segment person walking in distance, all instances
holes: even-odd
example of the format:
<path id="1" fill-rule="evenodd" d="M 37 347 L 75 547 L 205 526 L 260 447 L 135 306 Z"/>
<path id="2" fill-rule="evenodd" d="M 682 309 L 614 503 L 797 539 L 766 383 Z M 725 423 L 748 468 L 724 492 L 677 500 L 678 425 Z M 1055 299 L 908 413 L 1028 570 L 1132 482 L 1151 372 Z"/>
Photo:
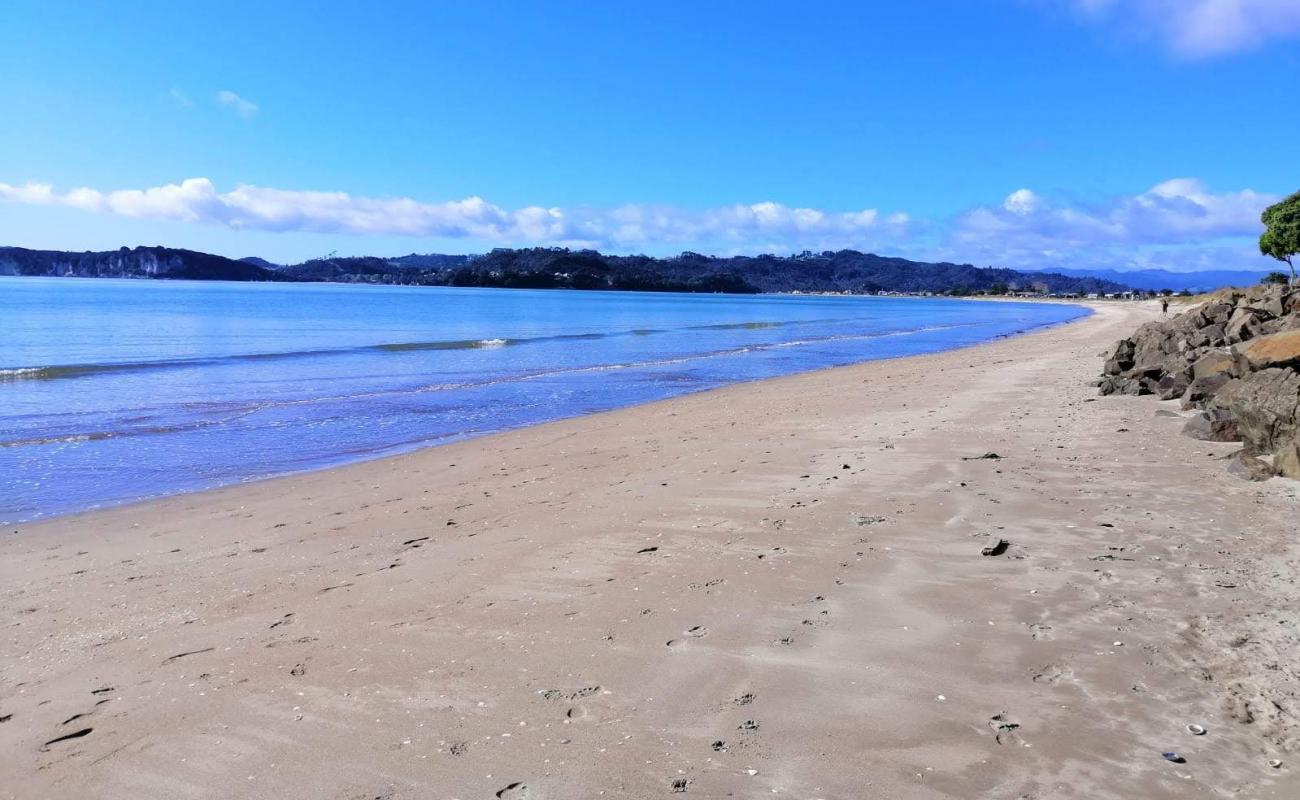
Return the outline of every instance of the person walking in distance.
<path id="1" fill-rule="evenodd" d="M 1161 301 L 1162 315 L 1167 315 L 1169 304 L 1169 300 L 1166 298 L 1162 298 Z"/>

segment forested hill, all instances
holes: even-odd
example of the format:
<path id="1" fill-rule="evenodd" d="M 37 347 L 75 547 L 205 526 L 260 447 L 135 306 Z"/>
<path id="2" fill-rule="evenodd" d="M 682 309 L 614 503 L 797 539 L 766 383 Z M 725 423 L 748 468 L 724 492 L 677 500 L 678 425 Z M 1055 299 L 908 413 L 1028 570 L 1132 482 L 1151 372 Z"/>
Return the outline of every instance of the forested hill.
<path id="1" fill-rule="evenodd" d="M 967 293 L 1019 291 L 1062 293 L 1113 292 L 1126 288 L 1115 281 L 949 263 L 925 263 L 846 250 L 788 256 L 716 257 L 687 252 L 671 258 L 605 255 L 595 251 L 558 248 L 498 249 L 484 255 L 411 255 L 393 258 L 364 257 L 324 258 L 293 265 L 276 265 L 255 257 L 237 260 L 191 251 L 157 247 L 140 247 L 100 253 L 78 253 L 0 248 L 0 274 L 236 280 L 320 281 L 496 287 L 753 293 L 764 292 L 848 292 Z"/>
<path id="2" fill-rule="evenodd" d="M 159 278 L 201 280 L 272 281 L 289 280 L 277 271 L 254 264 L 200 252 L 162 247 L 139 247 L 100 252 L 78 252 L 31 250 L 13 247 L 0 247 L 0 275 L 126 278 Z"/>

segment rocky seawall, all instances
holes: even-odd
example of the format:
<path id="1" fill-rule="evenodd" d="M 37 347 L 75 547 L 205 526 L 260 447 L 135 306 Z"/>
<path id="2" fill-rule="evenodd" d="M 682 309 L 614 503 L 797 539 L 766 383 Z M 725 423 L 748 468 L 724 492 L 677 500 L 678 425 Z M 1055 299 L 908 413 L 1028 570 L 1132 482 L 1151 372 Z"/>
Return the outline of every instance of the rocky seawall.
<path id="1" fill-rule="evenodd" d="M 1259 481 L 1277 475 L 1300 479 L 1300 287 L 1272 286 L 1217 292 L 1206 301 L 1170 319 L 1144 324 L 1130 337 L 1119 341 L 1108 353 L 1099 386 L 1101 394 L 1154 395 L 1163 400 L 1181 399 L 1183 409 L 1198 409 L 1200 413 L 1188 421 L 1184 432 L 1198 439 L 1223 442 L 1241 441 L 1243 448 L 1232 457 L 1229 469 L 1241 477 Z"/>

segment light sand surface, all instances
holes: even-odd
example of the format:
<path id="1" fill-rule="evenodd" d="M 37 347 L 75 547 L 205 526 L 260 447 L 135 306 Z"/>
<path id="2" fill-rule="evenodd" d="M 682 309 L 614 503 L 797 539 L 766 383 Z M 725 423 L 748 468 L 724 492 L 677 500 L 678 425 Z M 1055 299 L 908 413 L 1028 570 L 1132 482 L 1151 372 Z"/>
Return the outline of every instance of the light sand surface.
<path id="1" fill-rule="evenodd" d="M 0 798 L 533 798 L 661 798 L 684 788 L 688 798 L 1298 798 L 1297 482 L 1251 484 L 1228 477 L 1219 458 L 1234 448 L 1181 438 L 1175 403 L 1094 395 L 1102 349 L 1156 313 L 1150 306 L 1100 304 L 1086 321 L 963 350 L 790 376 L 512 432 L 368 463 L 24 526 L 0 539 L 0 612 L 4 621 L 0 708 Z M 980 555 L 996 537 L 1011 542 L 1003 556 Z"/>

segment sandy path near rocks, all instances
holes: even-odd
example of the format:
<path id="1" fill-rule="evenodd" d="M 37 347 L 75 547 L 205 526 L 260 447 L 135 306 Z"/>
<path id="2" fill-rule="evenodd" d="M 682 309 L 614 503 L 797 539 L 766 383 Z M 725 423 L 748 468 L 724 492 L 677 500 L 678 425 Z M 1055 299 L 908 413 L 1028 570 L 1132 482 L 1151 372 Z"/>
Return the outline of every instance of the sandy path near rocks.
<path id="1" fill-rule="evenodd" d="M 1300 797 L 1296 685 L 1297 487 L 1291 480 L 1249 485 L 1227 476 L 1217 458 L 1233 448 L 1181 438 L 1174 403 L 1093 396 L 1102 348 L 1157 312 L 1146 306 L 1099 305 L 1088 320 L 975 348 L 784 377 L 440 447 L 401 457 L 28 525 L 0 539 L 0 617 L 5 621 L 0 689 L 0 798 L 658 798 L 684 788 L 687 798 Z M 979 554 L 996 537 L 1011 542 L 1003 556 Z M 1181 766 L 1161 759 L 1167 749 L 1187 757 Z"/>

